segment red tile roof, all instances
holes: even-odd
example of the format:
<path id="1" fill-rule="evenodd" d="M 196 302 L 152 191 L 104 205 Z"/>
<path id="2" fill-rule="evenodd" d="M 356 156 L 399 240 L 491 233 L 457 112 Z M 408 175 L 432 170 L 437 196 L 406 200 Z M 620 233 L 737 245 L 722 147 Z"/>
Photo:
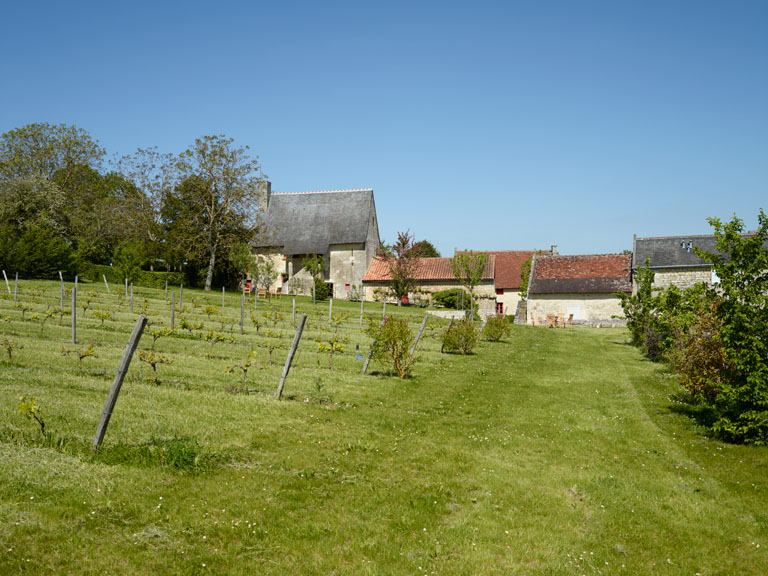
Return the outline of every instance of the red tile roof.
<path id="1" fill-rule="evenodd" d="M 533 251 L 488 251 L 487 253 L 495 256 L 495 287 L 501 289 L 519 289 L 521 281 L 521 272 L 522 264 L 533 255 Z"/>
<path id="2" fill-rule="evenodd" d="M 451 266 L 451 258 L 439 257 L 441 258 L 416 258 L 417 263 L 415 277 L 417 280 L 424 281 L 445 280 L 456 281 Z M 383 258 L 377 257 L 372 260 L 370 267 L 363 278 L 363 282 L 386 282 L 391 280 L 391 276 L 388 264 Z M 482 278 L 486 280 L 493 279 L 493 274 L 495 263 L 495 256 L 491 255 L 488 260 Z"/>
<path id="3" fill-rule="evenodd" d="M 631 254 L 603 254 L 605 255 L 555 256 L 536 256 L 529 293 L 611 293 L 620 291 L 631 292 Z"/>

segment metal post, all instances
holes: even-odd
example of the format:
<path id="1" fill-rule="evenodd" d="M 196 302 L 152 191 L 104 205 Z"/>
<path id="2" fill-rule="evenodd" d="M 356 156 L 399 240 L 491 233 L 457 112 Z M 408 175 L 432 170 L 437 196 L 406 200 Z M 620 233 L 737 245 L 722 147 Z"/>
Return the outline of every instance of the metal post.
<path id="1" fill-rule="evenodd" d="M 170 324 L 171 330 L 174 330 L 175 324 L 175 293 L 172 293 L 171 298 L 171 315 Z"/>
<path id="2" fill-rule="evenodd" d="M 245 333 L 244 332 L 244 321 L 245 299 L 245 291 L 244 289 L 241 295 L 241 315 L 240 322 L 241 334 Z"/>
<path id="3" fill-rule="evenodd" d="M 3 274 L 9 295 L 11 294 L 11 291 L 8 279 L 5 270 L 3 270 Z"/>
<path id="4" fill-rule="evenodd" d="M 103 274 L 103 278 L 108 294 L 112 293 L 110 291 L 110 290 L 108 282 L 106 278 L 105 274 Z"/>
<path id="5" fill-rule="evenodd" d="M 429 314 L 426 314 L 422 322 L 418 333 L 414 343 L 411 349 L 410 354 L 411 358 L 413 356 L 416 350 L 418 344 L 421 338 L 427 322 Z"/>
<path id="6" fill-rule="evenodd" d="M 76 334 L 76 322 L 77 300 L 77 275 L 75 283 L 73 288 L 72 295 L 72 306 L 71 315 L 72 319 L 71 324 L 72 331 L 71 336 L 72 343 L 75 344 L 77 343 Z"/>
<path id="7" fill-rule="evenodd" d="M 18 280 L 18 272 L 16 272 L 15 275 L 14 295 L 14 302 L 18 301 L 17 300 Z"/>
<path id="8" fill-rule="evenodd" d="M 130 311 L 132 315 L 134 311 L 134 298 L 133 287 L 133 283 L 131 283 L 130 288 Z"/>

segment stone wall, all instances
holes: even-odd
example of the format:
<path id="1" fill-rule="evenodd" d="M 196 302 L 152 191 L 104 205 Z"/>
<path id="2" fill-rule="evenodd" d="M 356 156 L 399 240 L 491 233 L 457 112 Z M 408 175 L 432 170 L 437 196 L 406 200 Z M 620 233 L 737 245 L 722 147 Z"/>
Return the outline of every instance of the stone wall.
<path id="1" fill-rule="evenodd" d="M 459 283 L 455 281 L 444 280 L 436 282 L 424 282 L 418 285 L 416 291 L 409 293 L 409 302 L 414 305 L 425 300 L 431 303 L 432 293 L 461 287 Z M 495 289 L 492 280 L 488 280 L 475 287 L 474 293 L 480 311 L 494 311 L 496 299 Z M 366 301 L 380 301 L 382 300 L 374 293 L 388 287 L 388 283 L 382 282 L 366 282 L 364 285 L 364 292 Z M 394 298 L 390 297 L 386 302 L 395 303 Z"/>
<path id="2" fill-rule="evenodd" d="M 521 299 L 520 289 L 504 289 L 502 294 L 496 294 L 495 297 L 496 302 L 503 304 L 503 313 L 506 315 L 514 315 L 517 309 L 518 303 Z"/>
<path id="3" fill-rule="evenodd" d="M 532 314 L 535 319 L 536 325 L 545 321 L 547 314 L 564 314 L 566 319 L 573 313 L 573 325 L 608 326 L 626 326 L 626 320 L 613 318 L 613 316 L 623 317 L 623 312 L 619 299 L 611 294 L 529 294 L 527 308 L 528 317 L 526 322 L 532 325 Z"/>
<path id="4" fill-rule="evenodd" d="M 329 280 L 334 284 L 333 298 L 347 299 L 349 292 L 362 287 L 362 279 L 368 267 L 367 257 L 365 244 L 358 243 L 356 244 L 338 244 L 330 246 L 329 265 Z M 350 289 L 345 288 L 348 284 Z"/>
<path id="5" fill-rule="evenodd" d="M 688 288 L 698 283 L 703 282 L 710 285 L 712 278 L 712 273 L 710 267 L 682 267 L 678 268 L 670 268 L 654 269 L 655 274 L 654 283 L 654 288 L 667 288 L 672 285 L 682 289 Z"/>

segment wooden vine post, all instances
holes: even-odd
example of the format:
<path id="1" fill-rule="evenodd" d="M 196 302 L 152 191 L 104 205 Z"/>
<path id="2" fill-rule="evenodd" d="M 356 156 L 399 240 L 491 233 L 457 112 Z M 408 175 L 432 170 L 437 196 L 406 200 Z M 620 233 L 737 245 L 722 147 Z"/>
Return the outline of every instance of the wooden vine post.
<path id="1" fill-rule="evenodd" d="M 244 324 L 245 302 L 245 290 L 243 289 L 241 296 L 241 307 L 240 322 L 240 326 L 241 334 L 245 333 L 244 332 Z"/>
<path id="2" fill-rule="evenodd" d="M 15 277 L 14 292 L 13 291 L 14 298 L 14 302 L 18 301 L 17 300 L 18 282 L 18 272 L 15 273 Z"/>
<path id="3" fill-rule="evenodd" d="M 102 413 L 93 442 L 92 451 L 96 451 L 102 443 L 124 379 L 147 322 L 147 317 L 140 315 L 135 325 L 123 355 L 113 382 Z"/>
<path id="4" fill-rule="evenodd" d="M 418 333 L 414 343 L 410 351 L 410 357 L 413 357 L 417 347 L 427 323 L 429 314 L 426 314 L 422 322 Z"/>
<path id="5" fill-rule="evenodd" d="M 175 326 L 175 293 L 172 292 L 171 297 L 171 309 L 170 324 L 171 330 L 174 330 Z"/>
<path id="6" fill-rule="evenodd" d="M 287 357 L 277 391 L 276 395 L 278 399 L 281 399 L 285 381 L 288 375 L 291 365 L 293 359 L 299 343 L 305 324 L 307 318 L 307 314 L 301 314 L 298 323 L 293 341 Z"/>

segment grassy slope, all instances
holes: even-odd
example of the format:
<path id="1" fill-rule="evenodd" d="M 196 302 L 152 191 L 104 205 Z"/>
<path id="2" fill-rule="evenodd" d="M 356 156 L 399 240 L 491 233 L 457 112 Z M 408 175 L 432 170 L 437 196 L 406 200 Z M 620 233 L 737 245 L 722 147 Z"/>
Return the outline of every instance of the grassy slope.
<path id="1" fill-rule="evenodd" d="M 176 359 L 176 364 L 160 367 L 162 385 L 149 385 L 147 367 L 136 363 L 121 395 L 101 457 L 87 454 L 111 376 L 18 370 L 39 365 L 73 368 L 77 360 L 59 355 L 69 331 L 50 322 L 41 340 L 37 324 L 20 321 L 20 312 L 7 300 L 0 302 L 0 331 L 24 345 L 13 366 L 0 365 L 0 573 L 56 573 L 471 574 L 764 574 L 768 569 L 768 451 L 710 441 L 673 407 L 674 381 L 625 343 L 625 332 L 610 330 L 551 330 L 517 327 L 506 343 L 483 343 L 473 357 L 440 355 L 437 339 L 425 340 L 414 379 L 404 382 L 385 376 L 358 376 L 360 364 L 349 351 L 335 359 L 333 373 L 311 339 L 320 335 L 327 304 L 319 304 L 283 402 L 272 399 L 285 351 L 275 351 L 275 366 L 249 373 L 250 396 L 227 394 L 224 389 L 239 379 L 224 368 L 245 358 L 250 345 L 260 339 L 251 323 L 237 345 L 217 345 L 209 361 L 206 343 L 196 338 L 161 337 L 156 348 Z M 220 459 L 211 469 L 194 474 L 138 463 L 106 464 L 120 460 L 119 442 L 133 449 L 153 436 L 192 435 Z M 77 318 L 85 340 L 96 340 L 99 358 L 85 359 L 89 367 L 114 368 L 133 321 L 125 303 L 103 331 L 94 317 Z M 45 410 L 49 427 L 65 444 L 57 450 L 38 441 L 34 426 L 14 411 L 18 394 L 36 395 Z M 343 330 L 365 352 L 368 340 L 356 330 L 359 305 L 336 302 L 333 307 L 352 313 Z M 197 309 L 221 303 L 221 295 L 202 296 L 185 290 L 185 302 L 198 298 Z M 114 297 L 94 296 L 94 308 L 119 309 Z M 287 345 L 292 328 L 280 321 L 262 329 L 281 333 Z M 157 292 L 144 292 L 158 315 L 164 307 Z M 239 316 L 239 299 L 232 298 L 230 316 Z M 272 306 L 289 312 L 290 299 Z M 409 314 L 415 328 L 420 319 L 418 311 Z M 53 294 L 53 283 L 36 285 Z"/>

